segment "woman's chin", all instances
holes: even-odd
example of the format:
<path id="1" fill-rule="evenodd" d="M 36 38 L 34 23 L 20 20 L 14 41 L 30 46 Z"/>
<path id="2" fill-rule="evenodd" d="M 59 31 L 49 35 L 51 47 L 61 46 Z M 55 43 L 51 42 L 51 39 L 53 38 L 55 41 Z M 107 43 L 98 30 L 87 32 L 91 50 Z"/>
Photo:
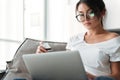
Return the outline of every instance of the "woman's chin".
<path id="1" fill-rule="evenodd" d="M 90 29 L 92 29 L 92 27 L 90 26 L 85 26 L 85 28 L 89 30 Z"/>

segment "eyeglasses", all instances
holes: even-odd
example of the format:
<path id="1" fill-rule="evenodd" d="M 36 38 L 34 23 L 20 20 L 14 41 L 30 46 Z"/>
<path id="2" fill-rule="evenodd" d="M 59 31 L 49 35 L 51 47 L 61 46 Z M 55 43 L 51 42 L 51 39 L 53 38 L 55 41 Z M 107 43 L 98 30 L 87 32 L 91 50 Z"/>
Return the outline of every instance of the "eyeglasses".
<path id="1" fill-rule="evenodd" d="M 82 13 L 79 13 L 77 16 L 76 14 L 76 18 L 79 22 L 83 22 L 87 19 L 91 20 L 95 19 L 95 13 L 91 10 L 89 10 L 89 12 L 88 10 L 86 14 Z"/>

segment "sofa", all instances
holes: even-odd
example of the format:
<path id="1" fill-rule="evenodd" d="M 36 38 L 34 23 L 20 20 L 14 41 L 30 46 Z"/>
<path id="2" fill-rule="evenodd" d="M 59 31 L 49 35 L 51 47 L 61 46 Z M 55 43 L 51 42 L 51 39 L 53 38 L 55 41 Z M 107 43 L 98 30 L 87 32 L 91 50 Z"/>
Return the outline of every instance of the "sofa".
<path id="1" fill-rule="evenodd" d="M 12 61 L 8 61 L 7 63 L 7 67 L 6 72 L 2 79 L 0 80 L 13 80 L 17 78 L 24 78 L 28 80 L 32 80 L 32 79 L 29 73 L 28 72 L 26 67 L 22 58 L 22 55 L 27 54 L 35 54 L 37 48 L 39 44 L 40 40 L 30 39 L 31 38 L 26 38 L 23 42 L 19 47 L 16 52 Z M 67 49 L 65 49 L 66 45 L 66 42 L 59 42 L 47 41 L 43 41 L 44 43 L 48 43 L 51 47 L 53 52 L 54 51 L 63 51 Z"/>

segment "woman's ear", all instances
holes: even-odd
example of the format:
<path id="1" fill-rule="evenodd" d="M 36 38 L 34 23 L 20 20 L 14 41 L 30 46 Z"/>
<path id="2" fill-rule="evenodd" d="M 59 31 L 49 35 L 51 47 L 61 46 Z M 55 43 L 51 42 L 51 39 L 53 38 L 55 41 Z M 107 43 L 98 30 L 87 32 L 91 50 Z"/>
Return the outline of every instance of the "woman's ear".
<path id="1" fill-rule="evenodd" d="M 101 17 L 104 17 L 106 12 L 106 10 L 103 10 L 101 13 Z"/>

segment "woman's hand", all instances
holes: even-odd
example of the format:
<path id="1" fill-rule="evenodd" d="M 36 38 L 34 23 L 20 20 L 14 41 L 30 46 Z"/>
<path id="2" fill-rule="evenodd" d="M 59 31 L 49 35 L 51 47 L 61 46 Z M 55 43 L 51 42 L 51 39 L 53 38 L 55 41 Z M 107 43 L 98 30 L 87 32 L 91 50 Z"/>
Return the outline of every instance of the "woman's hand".
<path id="1" fill-rule="evenodd" d="M 93 75 L 87 72 L 86 75 L 87 73 L 88 80 L 94 80 L 96 76 Z"/>
<path id="2" fill-rule="evenodd" d="M 40 44 L 37 48 L 36 53 L 44 53 L 48 51 L 43 47 L 43 42 L 40 42 Z"/>

